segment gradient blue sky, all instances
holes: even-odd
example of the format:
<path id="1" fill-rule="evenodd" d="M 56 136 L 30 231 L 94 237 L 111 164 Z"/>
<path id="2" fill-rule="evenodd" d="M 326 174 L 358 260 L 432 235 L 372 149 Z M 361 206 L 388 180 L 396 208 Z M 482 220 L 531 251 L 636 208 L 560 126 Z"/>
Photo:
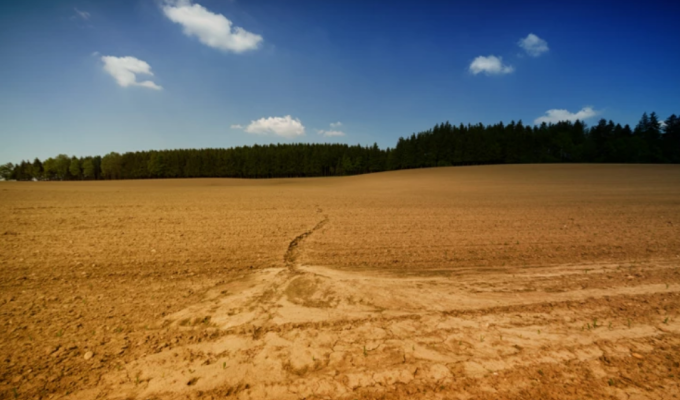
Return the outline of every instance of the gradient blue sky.
<path id="1" fill-rule="evenodd" d="M 594 124 L 600 117 L 634 125 L 644 111 L 656 111 L 664 119 L 672 113 L 680 113 L 680 7 L 671 1 L 615 2 L 280 1 L 280 0 L 197 0 L 196 3 L 215 15 L 222 14 L 233 26 L 262 37 L 256 48 L 239 52 L 204 45 L 198 37 L 184 34 L 183 25 L 173 22 L 162 8 L 188 6 L 188 1 L 0 1 L 0 163 L 65 154 L 80 156 L 149 149 L 228 147 L 258 143 L 317 142 L 394 145 L 398 138 L 447 120 L 454 124 L 521 120 L 532 123 L 552 109 L 576 113 L 589 106 L 596 115 L 586 120 Z M 121 85 L 105 70 L 102 56 L 132 57 L 148 63 L 154 76 L 137 75 L 137 81 L 151 80 L 163 89 Z M 247 128 L 252 121 L 291 115 L 292 121 L 299 120 L 306 134 L 292 138 L 231 128 L 232 124 Z M 475 73 L 469 67 L 477 57 L 501 56 L 507 73 Z M 517 44 L 531 33 L 545 40 L 549 49 L 534 58 Z M 268 120 L 252 125 L 250 131 L 259 132 L 266 128 Z M 344 136 L 325 137 L 317 131 L 342 131 Z"/>

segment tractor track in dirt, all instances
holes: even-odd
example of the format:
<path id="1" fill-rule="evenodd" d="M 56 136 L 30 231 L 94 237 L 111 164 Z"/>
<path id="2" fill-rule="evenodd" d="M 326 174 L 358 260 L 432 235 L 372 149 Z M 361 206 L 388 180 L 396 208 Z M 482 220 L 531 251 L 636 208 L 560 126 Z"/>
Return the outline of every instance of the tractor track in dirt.
<path id="1" fill-rule="evenodd" d="M 301 248 L 305 240 L 312 234 L 326 225 L 329 221 L 328 215 L 324 215 L 324 218 L 320 221 L 311 229 L 295 237 L 290 243 L 283 257 L 284 263 L 291 271 L 295 271 L 299 263 L 298 262 L 301 256 Z M 317 208 L 317 214 L 323 214 L 323 210 L 321 208 Z"/>

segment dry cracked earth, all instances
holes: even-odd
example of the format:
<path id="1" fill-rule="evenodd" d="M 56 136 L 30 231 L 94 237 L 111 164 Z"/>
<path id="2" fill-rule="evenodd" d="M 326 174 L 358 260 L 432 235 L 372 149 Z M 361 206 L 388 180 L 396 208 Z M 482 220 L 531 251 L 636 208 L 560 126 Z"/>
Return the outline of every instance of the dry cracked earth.
<path id="1" fill-rule="evenodd" d="M 680 167 L 644 165 L 525 165 L 443 168 L 394 172 L 344 178 L 249 180 L 210 179 L 100 182 L 0 182 L 0 391 L 2 399 L 328 399 L 672 399 L 680 396 Z"/>

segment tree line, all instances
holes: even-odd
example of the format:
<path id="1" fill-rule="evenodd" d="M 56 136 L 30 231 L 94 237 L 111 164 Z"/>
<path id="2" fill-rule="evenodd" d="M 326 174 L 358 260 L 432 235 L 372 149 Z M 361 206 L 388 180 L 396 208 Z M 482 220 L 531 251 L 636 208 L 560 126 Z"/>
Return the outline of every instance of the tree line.
<path id="1" fill-rule="evenodd" d="M 90 180 L 212 177 L 257 178 L 336 176 L 425 167 L 488 164 L 539 163 L 680 163 L 680 119 L 673 114 L 662 123 L 656 113 L 644 114 L 634 129 L 602 119 L 594 126 L 588 127 L 581 121 L 569 121 L 533 126 L 519 122 L 454 126 L 447 122 L 436 125 L 431 129 L 406 137 L 401 137 L 394 148 L 380 149 L 376 144 L 369 146 L 338 144 L 280 144 L 247 146 L 224 149 L 185 149 L 120 153 L 112 152 L 104 156 L 78 157 L 61 154 L 44 160 L 24 161 L 15 165 L 11 163 L 0 166 L 0 176 L 6 179 L 27 180 Z"/>

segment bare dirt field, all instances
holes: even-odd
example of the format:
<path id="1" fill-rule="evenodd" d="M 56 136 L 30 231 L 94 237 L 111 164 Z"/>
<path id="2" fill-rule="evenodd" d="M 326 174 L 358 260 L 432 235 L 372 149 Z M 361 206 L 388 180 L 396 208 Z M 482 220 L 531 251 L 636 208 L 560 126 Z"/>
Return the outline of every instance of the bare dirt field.
<path id="1" fill-rule="evenodd" d="M 680 399 L 680 166 L 639 165 L 522 165 L 423 169 L 341 178 L 254 180 L 211 179 L 95 182 L 0 182 L 0 399 L 192 399 L 196 398 L 281 399 Z"/>

